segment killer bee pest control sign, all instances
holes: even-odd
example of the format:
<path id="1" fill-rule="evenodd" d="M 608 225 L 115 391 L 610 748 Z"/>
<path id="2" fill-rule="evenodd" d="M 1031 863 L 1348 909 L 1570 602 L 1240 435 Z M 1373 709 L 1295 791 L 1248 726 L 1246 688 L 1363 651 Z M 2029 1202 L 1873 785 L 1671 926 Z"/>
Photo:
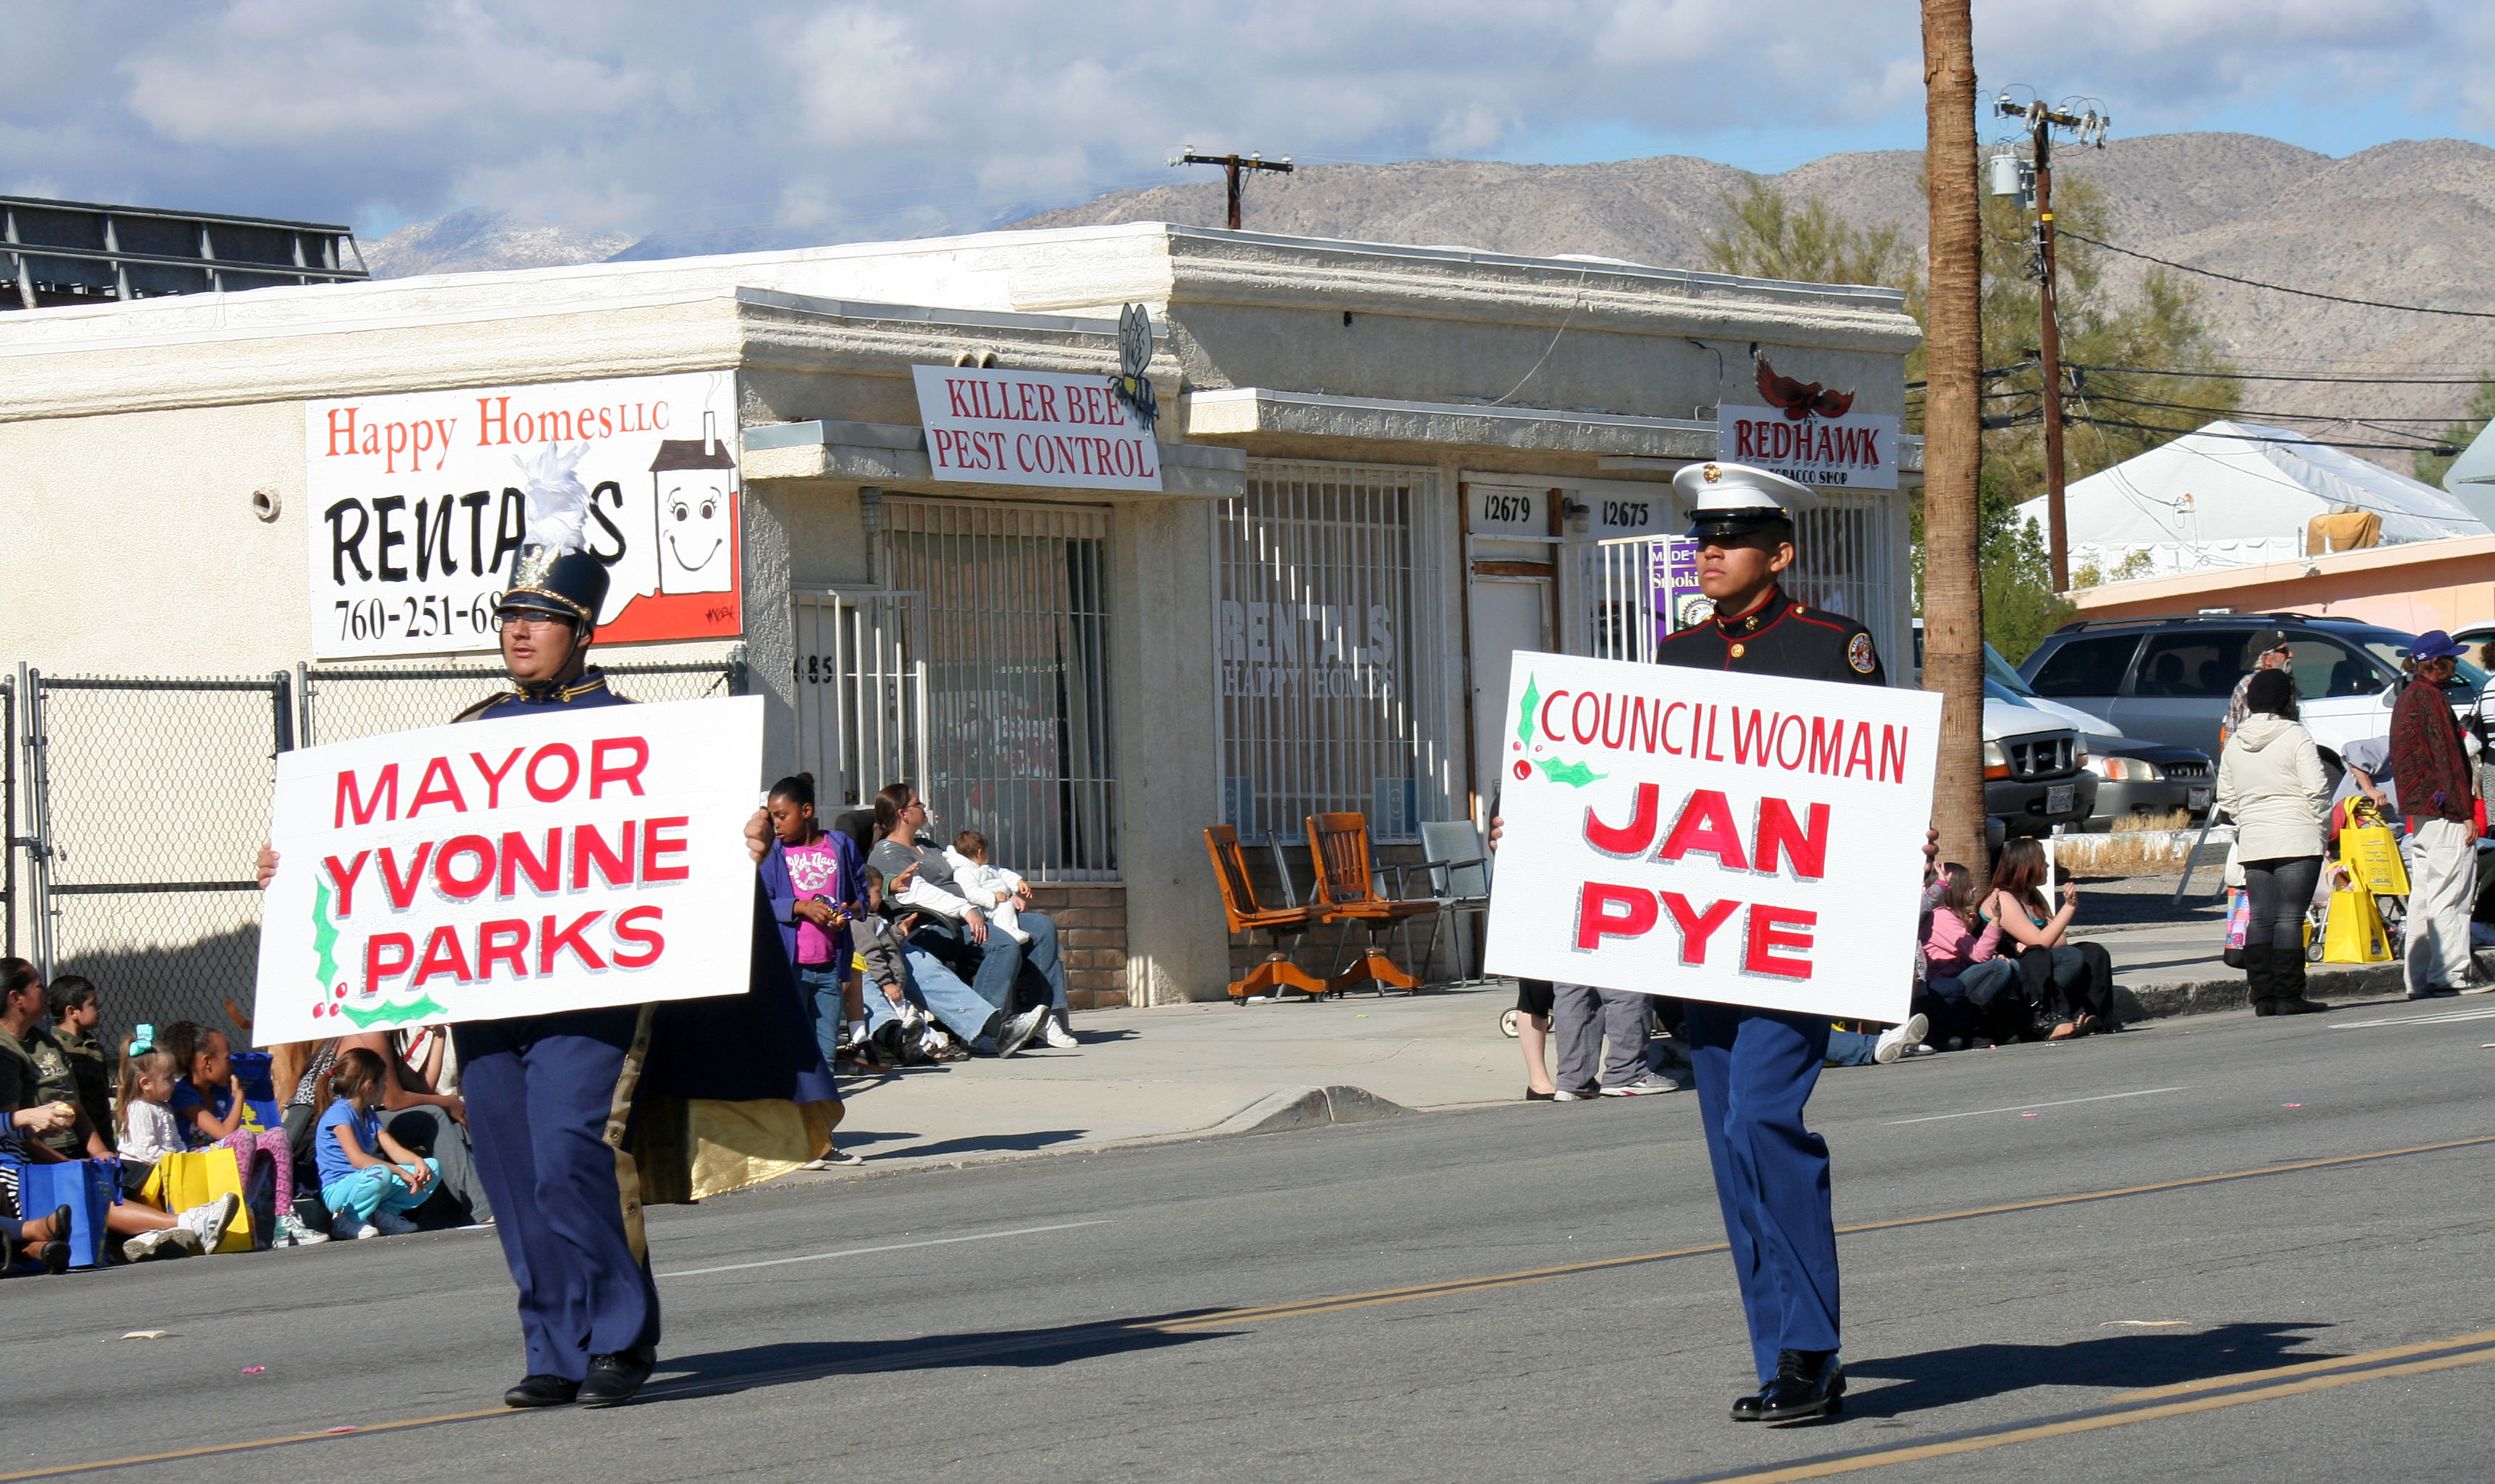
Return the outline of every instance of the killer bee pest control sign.
<path id="1" fill-rule="evenodd" d="M 1840 1018 L 1906 1020 L 1942 697 L 1924 691 L 1776 678 L 1518 651 L 1513 662 L 1498 848 L 1489 925 L 1486 972 Z"/>
<path id="2" fill-rule="evenodd" d="M 477 1020 L 744 992 L 748 986 L 756 874 L 743 833 L 761 768 L 763 702 L 756 696 L 608 707 L 400 732 L 278 754 L 270 840 L 280 858 L 262 913 L 254 1035 L 264 1045 L 416 1024 Z"/>
<path id="3" fill-rule="evenodd" d="M 552 445 L 584 449 L 577 468 L 589 497 L 585 546 L 609 568 L 611 587 L 600 620 L 600 639 L 616 642 L 729 637 L 739 634 L 739 502 L 734 377 L 717 372 L 340 399 L 306 404 L 307 532 L 314 655 L 322 660 L 490 651 L 499 645 L 493 601 L 508 585 L 529 523 L 522 464 Z"/>

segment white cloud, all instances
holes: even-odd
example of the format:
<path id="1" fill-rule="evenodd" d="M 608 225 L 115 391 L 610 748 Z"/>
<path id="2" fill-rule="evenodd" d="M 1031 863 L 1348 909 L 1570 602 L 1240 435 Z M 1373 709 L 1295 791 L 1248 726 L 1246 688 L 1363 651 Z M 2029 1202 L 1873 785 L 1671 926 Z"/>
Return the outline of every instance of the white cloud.
<path id="1" fill-rule="evenodd" d="M 1115 187 L 1173 178 L 1160 163 L 1181 142 L 1322 157 L 1502 156 L 1560 138 L 1757 160 L 1805 139 L 1813 147 L 1883 147 L 1920 139 L 1919 13 L 1903 0 L 1802 11 L 1741 0 L 1387 0 L 1356 5 L 1311 0 L 1093 0 L 1076 7 L 998 0 L 699 5 L 645 0 L 244 0 L 173 10 L 140 0 L 19 0 L 0 61 L 0 150 L 15 177 L 77 196 L 383 224 L 477 203 L 589 228 L 797 231 L 823 238 L 975 228 Z M 2380 116 L 2409 133 L 2495 128 L 2495 89 L 2470 64 L 2495 48 L 2495 21 L 2463 0 L 1977 0 L 1977 38 L 1983 81 L 2095 95 L 2134 133 L 2302 109 Z"/>

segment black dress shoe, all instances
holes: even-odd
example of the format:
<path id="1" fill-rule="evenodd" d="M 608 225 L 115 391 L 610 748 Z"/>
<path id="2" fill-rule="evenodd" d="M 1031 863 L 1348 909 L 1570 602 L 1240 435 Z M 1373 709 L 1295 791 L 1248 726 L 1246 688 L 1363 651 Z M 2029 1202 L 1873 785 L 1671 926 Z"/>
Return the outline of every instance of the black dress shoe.
<path id="1" fill-rule="evenodd" d="M 1759 1393 L 1737 1398 L 1731 1408 L 1732 1420 L 1742 1422 L 1752 1422 L 1760 1420 L 1762 1413 L 1763 1397 Z"/>
<path id="2" fill-rule="evenodd" d="M 73 1212 L 68 1205 L 59 1205 L 51 1214 L 52 1238 L 44 1245 L 41 1251 L 41 1259 L 45 1272 L 51 1276 L 61 1276 L 69 1270 L 71 1252 L 68 1240 L 72 1232 Z"/>
<path id="3" fill-rule="evenodd" d="M 2275 1004 L 2272 1013 L 2282 1015 L 2294 1015 L 2326 1012 L 2329 1009 L 2328 1005 L 2301 998 L 2278 1000 Z"/>
<path id="4" fill-rule="evenodd" d="M 1780 1352 L 1777 1377 L 1761 1391 L 1758 1420 L 1776 1424 L 1834 1413 L 1840 1410 L 1845 1384 L 1841 1369 L 1832 1352 L 1786 1349 Z"/>
<path id="5" fill-rule="evenodd" d="M 585 1407 L 601 1407 L 617 1405 L 629 1400 L 642 1385 L 656 1369 L 655 1347 L 644 1346 L 630 1351 L 594 1355 L 590 1359 L 587 1377 L 578 1389 L 578 1403 Z"/>
<path id="6" fill-rule="evenodd" d="M 571 1404 L 581 1390 L 581 1383 L 562 1376 L 534 1373 L 505 1392 L 504 1401 L 507 1407 L 517 1408 L 550 1407 Z"/>

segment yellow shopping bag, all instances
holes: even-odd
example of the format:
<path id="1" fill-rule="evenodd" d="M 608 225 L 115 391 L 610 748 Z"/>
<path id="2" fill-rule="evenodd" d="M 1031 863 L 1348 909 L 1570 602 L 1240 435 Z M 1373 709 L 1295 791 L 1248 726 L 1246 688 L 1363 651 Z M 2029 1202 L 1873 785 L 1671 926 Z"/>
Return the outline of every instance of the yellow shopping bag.
<path id="1" fill-rule="evenodd" d="M 2323 962 L 2336 964 L 2361 964 L 2386 962 L 2393 958 L 2373 893 L 2359 883 L 2332 892 L 2326 917 Z"/>
<path id="2" fill-rule="evenodd" d="M 216 1148 L 167 1156 L 158 1161 L 140 1192 L 139 1200 L 176 1214 L 231 1192 L 238 1198 L 237 1210 L 215 1251 L 220 1253 L 252 1252 L 254 1245 L 248 1199 L 241 1181 L 237 1157 L 232 1149 Z"/>
<path id="3" fill-rule="evenodd" d="M 2407 896 L 2411 887 L 2394 833 L 2368 802 L 2351 807 L 2347 826 L 2340 833 L 2340 856 L 2355 877 L 2375 895 Z"/>

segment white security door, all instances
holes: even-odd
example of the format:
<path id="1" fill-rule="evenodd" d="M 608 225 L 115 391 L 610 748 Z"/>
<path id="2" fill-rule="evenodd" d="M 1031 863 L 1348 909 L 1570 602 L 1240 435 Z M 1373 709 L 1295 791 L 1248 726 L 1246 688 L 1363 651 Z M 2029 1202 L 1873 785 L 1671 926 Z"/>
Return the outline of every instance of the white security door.
<path id="1" fill-rule="evenodd" d="M 1473 735 L 1473 774 L 1478 819 L 1485 819 L 1500 786 L 1507 760 L 1506 741 L 1514 732 L 1514 719 L 1507 714 L 1511 658 L 1516 651 L 1553 651 L 1554 582 L 1550 578 L 1474 575 L 1470 589 L 1470 656 Z"/>

